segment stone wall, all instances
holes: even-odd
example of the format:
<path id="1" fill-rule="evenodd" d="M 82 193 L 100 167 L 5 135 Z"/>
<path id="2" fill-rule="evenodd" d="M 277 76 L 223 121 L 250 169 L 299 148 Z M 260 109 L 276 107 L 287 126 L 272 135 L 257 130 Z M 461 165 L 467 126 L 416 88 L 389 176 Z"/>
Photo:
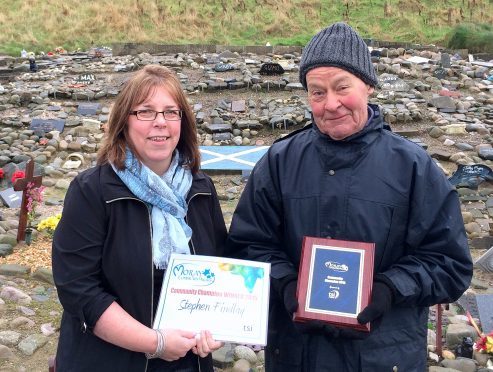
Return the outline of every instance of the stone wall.
<path id="1" fill-rule="evenodd" d="M 260 55 L 272 53 L 276 54 L 280 54 L 297 52 L 301 53 L 303 47 L 299 46 L 242 46 L 220 45 L 181 44 L 181 45 L 145 43 L 115 43 L 111 45 L 113 56 L 134 55 L 145 52 L 152 54 L 194 53 L 220 53 L 226 50 L 233 52 L 244 53 L 252 53 Z"/>

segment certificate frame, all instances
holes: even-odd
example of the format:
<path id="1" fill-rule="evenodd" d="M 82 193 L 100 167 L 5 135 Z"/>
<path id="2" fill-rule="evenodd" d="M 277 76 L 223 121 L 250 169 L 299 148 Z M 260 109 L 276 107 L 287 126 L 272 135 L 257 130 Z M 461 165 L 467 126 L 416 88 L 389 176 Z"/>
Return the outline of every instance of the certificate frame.
<path id="1" fill-rule="evenodd" d="M 330 323 L 338 327 L 349 328 L 370 332 L 370 323 L 360 325 L 357 320 L 357 315 L 369 304 L 372 289 L 375 243 L 370 243 L 338 240 L 305 236 L 303 240 L 302 254 L 298 279 L 297 294 L 299 305 L 298 309 L 294 314 L 294 321 L 318 320 Z"/>
<path id="2" fill-rule="evenodd" d="M 172 328 L 190 331 L 198 333 L 202 330 L 210 330 L 215 340 L 221 341 L 265 346 L 267 341 L 267 332 L 270 284 L 270 263 L 243 260 L 220 257 L 178 254 L 174 253 L 170 258 L 164 277 L 159 300 L 153 324 L 154 329 Z"/>

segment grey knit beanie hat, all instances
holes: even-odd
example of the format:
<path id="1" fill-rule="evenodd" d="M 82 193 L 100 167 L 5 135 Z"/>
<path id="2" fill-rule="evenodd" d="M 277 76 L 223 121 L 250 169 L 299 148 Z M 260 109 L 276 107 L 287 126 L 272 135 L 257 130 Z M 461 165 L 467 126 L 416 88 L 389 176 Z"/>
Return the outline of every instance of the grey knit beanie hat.
<path id="1" fill-rule="evenodd" d="M 378 78 L 372 63 L 370 53 L 367 46 L 363 40 L 351 27 L 344 23 L 340 22 L 332 25 L 321 31 L 313 37 L 304 49 L 300 64 L 300 69 L 299 74 L 302 85 L 307 89 L 306 76 L 309 70 L 317 67 L 328 66 L 338 67 L 347 71 L 355 75 L 367 84 L 374 87 L 378 84 Z"/>

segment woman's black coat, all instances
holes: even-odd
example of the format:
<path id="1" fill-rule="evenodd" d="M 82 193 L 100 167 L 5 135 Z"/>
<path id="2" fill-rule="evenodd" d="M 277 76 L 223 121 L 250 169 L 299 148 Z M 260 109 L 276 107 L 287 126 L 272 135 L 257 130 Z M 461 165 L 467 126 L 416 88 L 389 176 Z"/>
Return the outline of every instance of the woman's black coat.
<path id="1" fill-rule="evenodd" d="M 114 300 L 134 318 L 150 328 L 153 318 L 153 274 L 150 211 L 147 205 L 132 194 L 109 165 L 102 165 L 83 172 L 74 179 L 67 193 L 61 220 L 56 230 L 53 242 L 53 273 L 60 301 L 64 308 L 57 354 L 57 371 L 146 371 L 148 362 L 143 353 L 133 352 L 108 343 L 92 334 L 92 329 L 102 314 Z M 188 205 L 187 222 L 193 231 L 190 247 L 192 254 L 217 256 L 222 254 L 223 246 L 226 236 L 226 229 L 213 183 L 208 176 L 199 173 L 194 176 L 192 186 L 187 198 Z M 211 357 L 200 360 L 200 371 L 212 371 Z"/>

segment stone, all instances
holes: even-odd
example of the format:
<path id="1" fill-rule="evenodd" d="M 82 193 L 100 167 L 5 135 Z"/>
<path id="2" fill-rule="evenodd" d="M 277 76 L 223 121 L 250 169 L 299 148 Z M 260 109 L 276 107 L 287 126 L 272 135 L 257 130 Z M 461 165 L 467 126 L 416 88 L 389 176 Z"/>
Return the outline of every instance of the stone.
<path id="1" fill-rule="evenodd" d="M 476 364 L 473 359 L 463 358 L 458 358 L 454 360 L 447 360 L 449 359 L 444 360 L 440 363 L 443 367 L 450 368 L 463 372 L 475 372 L 476 370 Z"/>
<path id="2" fill-rule="evenodd" d="M 33 130 L 40 130 L 44 132 L 45 133 L 55 130 L 60 131 L 58 132 L 63 132 L 63 131 L 65 124 L 65 120 L 59 119 L 47 119 L 33 118 L 32 120 L 29 128 Z"/>
<path id="3" fill-rule="evenodd" d="M 16 276 L 20 276 L 24 275 L 29 274 L 31 270 L 30 267 L 17 264 L 4 264 L 0 265 L 0 275 Z"/>
<path id="4" fill-rule="evenodd" d="M 231 371 L 234 372 L 251 372 L 251 367 L 250 363 L 247 360 L 243 359 L 239 359 L 241 360 L 237 360 L 234 364 Z"/>
<path id="5" fill-rule="evenodd" d="M 11 187 L 4 190 L 0 191 L 0 198 L 3 203 L 9 208 L 20 208 L 22 201 L 22 191 L 16 191 Z"/>
<path id="6" fill-rule="evenodd" d="M 34 352 L 40 348 L 45 345 L 48 340 L 49 339 L 45 336 L 41 334 L 34 334 L 27 337 L 21 341 L 18 345 L 19 350 L 25 355 L 29 356 L 33 354 Z"/>
<path id="7" fill-rule="evenodd" d="M 13 253 L 13 246 L 9 244 L 2 244 L 4 243 L 0 244 L 0 257 L 4 257 Z"/>
<path id="8" fill-rule="evenodd" d="M 51 268 L 38 267 L 32 275 L 33 278 L 49 284 L 54 284 L 53 274 Z"/>
<path id="9" fill-rule="evenodd" d="M 236 112 L 244 112 L 245 110 L 245 100 L 239 100 L 235 101 L 232 101 L 231 106 L 231 111 Z"/>
<path id="10" fill-rule="evenodd" d="M 400 78 L 396 75 L 390 74 L 383 74 L 379 76 L 379 84 L 382 90 L 389 91 L 406 92 L 410 90 L 410 86 Z"/>
<path id="11" fill-rule="evenodd" d="M 493 294 L 477 294 L 475 297 L 478 310 L 479 314 L 479 318 L 481 325 L 483 333 L 487 334 L 493 331 Z"/>
<path id="12" fill-rule="evenodd" d="M 217 350 L 212 353 L 212 357 L 214 362 L 214 366 L 224 369 L 228 368 L 232 366 L 234 362 L 233 355 L 233 345 L 228 343 L 227 342 L 224 346 Z"/>
<path id="13" fill-rule="evenodd" d="M 474 339 L 476 338 L 477 334 L 474 327 L 464 324 L 449 324 L 446 335 L 446 344 L 448 348 L 454 350 L 456 346 L 461 344 L 464 337 L 470 337 Z"/>
<path id="14" fill-rule="evenodd" d="M 10 327 L 14 329 L 18 329 L 20 328 L 27 329 L 31 328 L 35 325 L 34 321 L 26 317 L 21 316 L 14 319 L 10 322 Z"/>
<path id="15" fill-rule="evenodd" d="M 261 65 L 259 72 L 262 75 L 281 75 L 285 73 L 285 71 L 283 67 L 278 63 L 273 63 L 269 62 Z"/>
<path id="16" fill-rule="evenodd" d="M 257 363 L 257 357 L 254 351 L 249 347 L 241 345 L 238 345 L 234 350 L 234 359 L 237 360 L 243 359 L 254 365 Z"/>
<path id="17" fill-rule="evenodd" d="M 13 359 L 15 355 L 11 349 L 7 346 L 3 345 L 0 344 L 0 360 L 4 360 Z"/>
<path id="18" fill-rule="evenodd" d="M 9 346 L 13 346 L 17 345 L 18 342 L 21 336 L 22 335 L 18 332 L 12 331 L 0 331 L 0 344 L 2 345 Z"/>
<path id="19" fill-rule="evenodd" d="M 473 189 L 477 189 L 480 183 L 484 181 L 493 181 L 493 171 L 487 166 L 483 164 L 463 165 L 459 164 L 457 169 L 449 180 L 452 184 L 459 188 L 460 187 L 465 187 Z"/>
<path id="20" fill-rule="evenodd" d="M 440 109 L 451 109 L 455 110 L 456 106 L 452 98 L 444 96 L 437 96 L 439 97 L 434 97 L 430 99 L 429 103 L 433 106 Z"/>
<path id="21" fill-rule="evenodd" d="M 78 107 L 77 112 L 80 115 L 87 116 L 96 115 L 102 106 L 98 103 L 79 103 Z"/>

